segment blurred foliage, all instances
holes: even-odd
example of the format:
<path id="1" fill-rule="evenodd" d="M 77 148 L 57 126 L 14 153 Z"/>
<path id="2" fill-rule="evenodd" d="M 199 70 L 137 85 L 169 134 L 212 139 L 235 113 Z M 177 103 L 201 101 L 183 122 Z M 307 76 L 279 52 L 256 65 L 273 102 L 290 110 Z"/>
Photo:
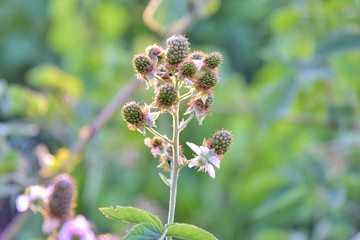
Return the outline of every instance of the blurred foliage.
<path id="1" fill-rule="evenodd" d="M 216 92 L 213 115 L 205 120 L 201 128 L 193 121 L 183 133 L 182 144 L 188 141 L 199 143 L 221 126 L 232 130 L 235 137 L 234 145 L 224 161 L 215 181 L 190 169 L 181 171 L 176 218 L 179 222 L 195 224 L 213 233 L 220 239 L 278 240 L 285 239 L 349 239 L 359 231 L 360 215 L 360 149 L 360 67 L 360 2 L 356 0 L 276 0 L 272 1 L 256 0 L 231 1 L 227 0 L 194 1 L 199 14 L 186 33 L 194 49 L 206 51 L 219 50 L 225 55 L 225 61 L 220 73 L 222 80 Z M 103 107 L 134 75 L 131 63 L 132 55 L 154 42 L 160 43 L 163 37 L 149 30 L 141 19 L 148 1 L 110 0 L 99 1 L 61 0 L 5 0 L 0 2 L 0 83 L 0 188 L 2 218 L 10 221 L 15 213 L 14 198 L 28 185 L 42 181 L 38 174 L 40 167 L 35 149 L 40 144 L 45 144 L 51 153 L 61 161 L 77 138 L 80 128 L 90 123 Z M 157 163 L 143 144 L 143 138 L 139 133 L 129 131 L 117 112 L 86 146 L 79 156 L 81 163 L 70 173 L 77 179 L 79 194 L 77 211 L 90 219 L 94 224 L 98 233 L 110 231 L 123 235 L 127 225 L 105 219 L 97 209 L 109 205 L 134 205 L 166 218 L 169 191 L 158 176 Z M 162 26 L 169 27 L 187 11 L 185 1 L 162 1 L 153 18 Z M 40 219 L 32 216 L 17 234 L 16 239 L 42 238 Z M 152 97 L 141 88 L 132 98 L 150 102 Z M 169 118 L 162 118 L 158 125 L 163 132 L 170 132 Z M 11 210 L 6 210 L 5 202 L 10 202 Z M 185 147 L 185 155 L 190 156 L 191 152 Z"/>

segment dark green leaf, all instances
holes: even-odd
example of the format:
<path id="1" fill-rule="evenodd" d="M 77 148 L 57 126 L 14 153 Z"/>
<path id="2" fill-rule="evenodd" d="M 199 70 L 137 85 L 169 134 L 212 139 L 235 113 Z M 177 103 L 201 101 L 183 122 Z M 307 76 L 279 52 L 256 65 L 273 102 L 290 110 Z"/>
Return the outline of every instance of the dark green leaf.
<path id="1" fill-rule="evenodd" d="M 158 230 L 157 227 L 150 223 L 144 223 L 141 223 L 133 227 L 123 239 L 126 240 L 154 240 L 161 239 L 162 235 Z"/>

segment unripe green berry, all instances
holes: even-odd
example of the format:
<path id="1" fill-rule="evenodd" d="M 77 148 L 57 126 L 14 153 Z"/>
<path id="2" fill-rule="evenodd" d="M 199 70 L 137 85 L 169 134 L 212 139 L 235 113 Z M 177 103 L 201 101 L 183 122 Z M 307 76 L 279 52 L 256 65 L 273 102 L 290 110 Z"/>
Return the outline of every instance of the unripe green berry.
<path id="1" fill-rule="evenodd" d="M 204 58 L 205 54 L 201 51 L 197 51 L 193 52 L 190 56 L 190 59 L 197 60 L 202 60 Z"/>
<path id="2" fill-rule="evenodd" d="M 207 67 L 211 69 L 215 69 L 216 68 L 222 63 L 223 57 L 219 52 L 213 52 L 204 59 L 204 61 Z"/>
<path id="3" fill-rule="evenodd" d="M 168 48 L 167 47 L 166 57 L 166 61 L 171 64 L 176 64 L 180 63 L 188 56 L 189 52 L 189 44 L 188 39 L 181 35 L 175 35 L 167 39 L 166 44 Z"/>
<path id="4" fill-rule="evenodd" d="M 177 99 L 177 92 L 174 86 L 170 84 L 165 84 L 167 85 L 162 86 L 157 95 L 157 99 L 156 99 L 158 107 L 170 107 L 174 104 Z"/>
<path id="5" fill-rule="evenodd" d="M 74 205 L 75 185 L 73 179 L 68 175 L 64 174 L 59 176 L 54 180 L 52 193 L 49 197 L 48 206 L 49 214 L 60 219 L 65 220 L 71 216 Z"/>
<path id="6" fill-rule="evenodd" d="M 139 55 L 135 55 L 133 59 L 133 65 L 136 71 L 141 74 L 146 74 L 152 71 L 153 69 L 153 64 L 148 56 L 146 56 L 142 54 L 137 54 Z"/>
<path id="7" fill-rule="evenodd" d="M 210 148 L 215 150 L 216 153 L 220 155 L 226 153 L 230 148 L 233 142 L 233 135 L 228 131 L 223 129 L 216 132 L 209 141 L 210 147 Z"/>
<path id="8" fill-rule="evenodd" d="M 199 78 L 197 83 L 198 87 L 202 90 L 207 90 L 213 88 L 218 82 L 218 78 L 216 74 L 212 72 L 207 72 Z"/>
<path id="9" fill-rule="evenodd" d="M 212 95 L 209 95 L 205 102 L 205 106 L 206 108 L 210 108 L 212 106 L 213 102 L 214 99 Z"/>
<path id="10" fill-rule="evenodd" d="M 144 114 L 143 114 L 141 106 L 134 102 L 131 102 L 122 107 L 122 115 L 125 121 L 131 124 L 136 125 L 143 121 L 144 119 Z"/>
<path id="11" fill-rule="evenodd" d="M 196 67 L 195 63 L 192 61 L 186 61 L 181 65 L 180 72 L 183 76 L 190 78 L 193 77 L 196 73 L 197 70 Z"/>

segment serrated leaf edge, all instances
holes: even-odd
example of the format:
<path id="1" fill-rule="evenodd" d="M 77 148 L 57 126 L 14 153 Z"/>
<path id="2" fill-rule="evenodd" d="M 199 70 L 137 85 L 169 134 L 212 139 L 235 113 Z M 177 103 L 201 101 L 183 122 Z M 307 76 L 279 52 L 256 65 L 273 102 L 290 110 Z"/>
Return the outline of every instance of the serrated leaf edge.
<path id="1" fill-rule="evenodd" d="M 138 223 L 136 224 L 145 223 L 149 223 L 153 225 L 160 231 L 163 229 L 163 226 L 161 221 L 158 216 L 155 215 L 145 210 L 138 208 L 137 208 L 130 206 L 120 206 L 116 205 L 118 206 L 112 206 L 99 208 L 99 209 L 102 213 L 106 217 L 110 219 L 119 220 L 128 223 L 132 223 L 134 222 L 129 222 L 125 220 L 117 218 L 114 218 L 110 216 L 106 213 L 103 211 L 106 209 L 111 209 L 115 211 L 117 211 L 118 208 L 125 209 L 131 209 L 143 212 L 144 213 L 154 221 L 152 222 L 146 222 L 146 221 Z"/>

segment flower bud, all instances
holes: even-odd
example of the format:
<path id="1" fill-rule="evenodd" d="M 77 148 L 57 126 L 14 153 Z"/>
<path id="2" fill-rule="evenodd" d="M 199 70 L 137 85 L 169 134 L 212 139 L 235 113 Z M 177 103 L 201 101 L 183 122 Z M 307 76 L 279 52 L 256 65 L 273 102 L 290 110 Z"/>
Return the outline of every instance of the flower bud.
<path id="1" fill-rule="evenodd" d="M 168 48 L 167 47 L 166 58 L 167 62 L 171 64 L 176 64 L 180 63 L 188 56 L 189 52 L 189 44 L 188 39 L 181 35 L 175 35 L 167 39 L 166 44 Z"/>
<path id="2" fill-rule="evenodd" d="M 156 101 L 158 106 L 162 108 L 163 107 L 167 108 L 172 106 L 175 102 L 177 99 L 177 92 L 174 86 L 170 84 L 165 84 L 167 85 L 162 86 L 159 91 L 157 95 Z"/>
<path id="3" fill-rule="evenodd" d="M 205 55 L 202 51 L 196 51 L 194 52 L 190 55 L 190 59 L 197 60 L 203 60 Z"/>
<path id="4" fill-rule="evenodd" d="M 233 140 L 233 135 L 228 131 L 223 129 L 216 132 L 208 142 L 208 144 L 210 148 L 215 150 L 215 152 L 219 155 L 221 155 L 227 152 L 230 148 L 232 144 Z"/>
<path id="5" fill-rule="evenodd" d="M 135 55 L 133 59 L 133 65 L 136 71 L 141 74 L 145 74 L 150 73 L 153 69 L 153 64 L 148 56 L 146 56 L 142 54 L 137 54 L 139 55 Z"/>
<path id="6" fill-rule="evenodd" d="M 74 206 L 75 185 L 73 179 L 68 175 L 64 174 L 59 176 L 54 180 L 52 192 L 49 198 L 48 204 L 49 216 L 56 217 L 62 220 L 65 220 L 71 217 Z"/>
<path id="7" fill-rule="evenodd" d="M 218 82 L 218 78 L 216 74 L 212 72 L 207 72 L 198 79 L 197 85 L 200 90 L 208 90 L 214 87 Z"/>
<path id="8" fill-rule="evenodd" d="M 223 57 L 221 53 L 217 52 L 214 52 L 209 55 L 205 57 L 204 61 L 207 67 L 211 69 L 214 69 L 218 67 L 222 63 Z"/>
<path id="9" fill-rule="evenodd" d="M 196 73 L 197 70 L 196 67 L 195 63 L 192 61 L 186 61 L 181 65 L 180 70 L 180 74 L 184 76 L 189 78 L 193 77 Z"/>
<path id="10" fill-rule="evenodd" d="M 141 106 L 136 103 L 132 101 L 123 106 L 122 111 L 121 109 L 122 115 L 123 117 L 126 122 L 133 125 L 136 125 L 140 123 L 144 120 L 144 116 L 145 117 L 143 112 Z"/>

